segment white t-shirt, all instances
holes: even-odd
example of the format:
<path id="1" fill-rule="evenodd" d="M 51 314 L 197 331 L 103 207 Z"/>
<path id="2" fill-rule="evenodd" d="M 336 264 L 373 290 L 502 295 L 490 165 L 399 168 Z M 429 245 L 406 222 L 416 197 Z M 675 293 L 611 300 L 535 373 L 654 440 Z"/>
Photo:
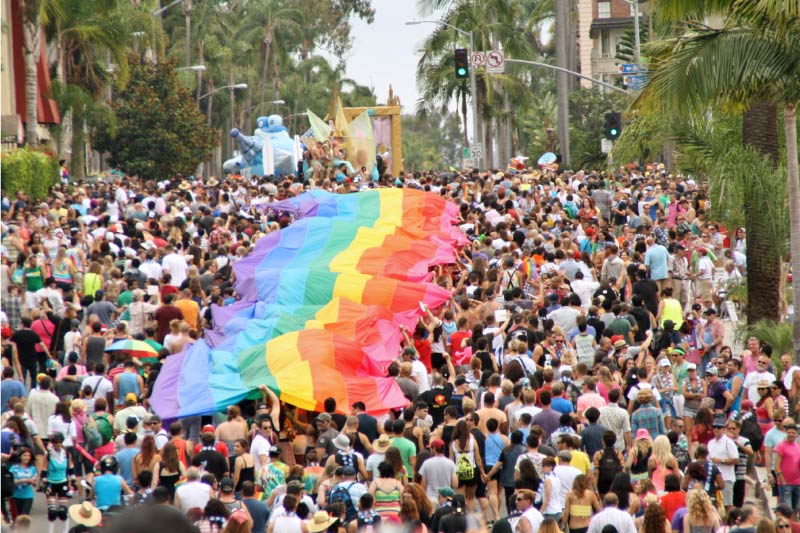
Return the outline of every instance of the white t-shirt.
<path id="1" fill-rule="evenodd" d="M 176 495 L 180 500 L 180 510 L 185 514 L 192 508 L 196 508 L 204 509 L 211 497 L 211 487 L 199 481 L 192 481 L 177 487 L 176 491 Z"/>
<path id="2" fill-rule="evenodd" d="M 254 438 L 251 444 L 250 453 L 254 460 L 254 470 L 257 472 L 261 470 L 262 464 L 259 456 L 264 455 L 269 456 L 269 450 L 272 444 L 263 435 L 257 434 Z"/>
<path id="3" fill-rule="evenodd" d="M 82 346 L 82 337 L 79 331 L 68 331 L 64 336 L 64 353 L 67 354 L 74 352 L 80 354 Z"/>
<path id="4" fill-rule="evenodd" d="M 162 267 L 170 273 L 171 277 L 170 285 L 177 287 L 179 287 L 186 278 L 187 267 L 186 260 L 181 256 L 175 253 L 172 253 L 165 256 L 162 260 Z"/>
<path id="5" fill-rule="evenodd" d="M 102 376 L 91 375 L 82 382 L 82 387 L 89 386 L 94 391 L 93 398 L 107 398 L 108 393 L 113 393 L 113 385 L 109 380 Z"/>
<path id="6" fill-rule="evenodd" d="M 427 371 L 424 364 L 418 359 L 414 359 L 412 362 L 412 375 L 416 377 L 416 381 L 418 386 L 419 393 L 422 393 L 430 389 L 430 384 L 429 384 Z"/>
<path id="7" fill-rule="evenodd" d="M 708 457 L 710 461 L 715 458 L 719 458 L 728 460 L 733 459 L 738 459 L 739 455 L 735 442 L 724 435 L 719 439 L 713 438 L 707 443 L 708 451 Z M 724 464 L 716 463 L 724 481 L 733 483 L 735 480 L 735 470 L 736 464 Z"/>
<path id="8" fill-rule="evenodd" d="M 653 395 L 653 404 L 658 404 L 661 398 L 660 394 L 657 389 L 653 387 L 650 383 L 644 382 L 639 382 L 638 384 L 633 386 L 626 397 L 630 402 L 636 402 L 639 390 L 651 390 Z"/>
<path id="9" fill-rule="evenodd" d="M 64 421 L 61 415 L 51 415 L 48 419 L 47 435 L 49 436 L 55 433 L 61 433 L 65 439 L 63 443 L 64 447 L 69 447 L 73 446 L 74 442 L 77 437 L 76 428 L 74 421 L 67 423 Z"/>
<path id="10" fill-rule="evenodd" d="M 758 385 L 759 381 L 766 380 L 771 384 L 776 380 L 775 375 L 767 371 L 759 372 L 760 371 L 755 371 L 748 374 L 745 379 L 743 385 L 747 391 L 747 397 L 756 405 L 761 398 L 758 392 Z"/>

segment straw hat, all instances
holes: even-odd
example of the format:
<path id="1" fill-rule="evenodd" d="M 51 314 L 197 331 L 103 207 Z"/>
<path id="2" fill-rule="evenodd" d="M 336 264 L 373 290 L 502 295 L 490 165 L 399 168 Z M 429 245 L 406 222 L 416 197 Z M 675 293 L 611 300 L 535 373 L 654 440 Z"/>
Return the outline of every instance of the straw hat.
<path id="1" fill-rule="evenodd" d="M 69 507 L 69 516 L 75 523 L 89 527 L 97 526 L 101 521 L 102 517 L 101 513 L 90 501 L 84 501 L 83 503 L 73 505 Z"/>
<path id="2" fill-rule="evenodd" d="M 329 516 L 326 511 L 319 511 L 314 514 L 313 518 L 307 522 L 308 529 L 311 533 L 315 533 L 327 530 L 332 525 L 338 521 L 338 518 Z"/>
<path id="3" fill-rule="evenodd" d="M 387 449 L 391 446 L 391 441 L 390 437 L 386 434 L 381 434 L 379 438 L 374 441 L 372 445 L 373 449 L 376 453 L 385 453 Z"/>

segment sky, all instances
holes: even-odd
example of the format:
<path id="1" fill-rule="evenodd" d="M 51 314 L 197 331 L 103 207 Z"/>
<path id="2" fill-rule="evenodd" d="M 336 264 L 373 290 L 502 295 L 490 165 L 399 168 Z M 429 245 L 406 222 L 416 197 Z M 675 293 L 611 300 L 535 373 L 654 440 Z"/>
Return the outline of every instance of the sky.
<path id="1" fill-rule="evenodd" d="M 347 64 L 346 75 L 350 78 L 365 86 L 373 87 L 379 102 L 386 102 L 390 83 L 395 94 L 399 95 L 403 113 L 414 113 L 419 94 L 416 87 L 416 67 L 420 55 L 417 51 L 421 46 L 427 36 L 435 30 L 435 24 L 423 24 L 407 26 L 404 22 L 418 19 L 415 0 L 372 0 L 375 11 L 375 18 L 372 24 L 356 18 L 351 20 L 354 43 L 351 51 L 346 60 Z M 440 19 L 440 14 L 436 13 L 424 18 L 432 20 Z"/>

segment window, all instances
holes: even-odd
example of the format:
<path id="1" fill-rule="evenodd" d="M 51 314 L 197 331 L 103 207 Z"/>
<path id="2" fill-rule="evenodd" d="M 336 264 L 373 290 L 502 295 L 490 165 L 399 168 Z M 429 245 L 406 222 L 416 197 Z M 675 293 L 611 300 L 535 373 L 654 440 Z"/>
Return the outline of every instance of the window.
<path id="1" fill-rule="evenodd" d="M 611 17 L 611 1 L 598 1 L 597 4 L 598 9 L 598 13 L 597 17 L 598 19 L 609 18 Z"/>
<path id="2" fill-rule="evenodd" d="M 601 30 L 601 37 L 600 35 L 601 43 L 601 56 L 605 58 L 611 56 L 611 52 L 610 45 L 611 47 L 609 30 Z"/>

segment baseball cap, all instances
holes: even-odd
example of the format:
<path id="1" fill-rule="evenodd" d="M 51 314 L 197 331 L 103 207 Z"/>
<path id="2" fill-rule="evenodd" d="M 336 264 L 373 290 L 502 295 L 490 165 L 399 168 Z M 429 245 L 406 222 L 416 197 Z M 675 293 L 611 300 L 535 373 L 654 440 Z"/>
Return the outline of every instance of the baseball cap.
<path id="1" fill-rule="evenodd" d="M 688 363 L 687 366 L 687 370 L 696 370 L 697 368 L 696 364 L 694 363 Z"/>
<path id="2" fill-rule="evenodd" d="M 332 418 L 330 414 L 326 413 L 322 413 L 317 416 L 316 420 L 326 422 L 331 422 Z"/>
<path id="3" fill-rule="evenodd" d="M 162 422 L 161 416 L 154 414 L 148 418 L 148 423 L 151 423 Z"/>
<path id="4" fill-rule="evenodd" d="M 203 425 L 201 432 L 202 433 L 215 433 L 215 428 L 212 424 L 208 424 L 204 426 Z"/>
<path id="5" fill-rule="evenodd" d="M 705 315 L 715 315 L 717 314 L 715 309 L 713 308 L 708 308 L 702 313 Z"/>
<path id="6" fill-rule="evenodd" d="M 130 402 L 135 403 L 138 401 L 137 395 L 135 393 L 131 392 L 126 395 L 125 398 L 126 403 Z M 151 418 L 150 421 L 157 421 Z"/>
<path id="7" fill-rule="evenodd" d="M 281 456 L 282 452 L 280 447 L 276 446 L 271 446 L 269 449 L 269 456 L 273 457 L 277 457 Z"/>
<path id="8" fill-rule="evenodd" d="M 455 378 L 455 385 L 457 386 L 462 385 L 467 383 L 467 382 L 466 378 L 462 375 L 459 376 Z"/>
<path id="9" fill-rule="evenodd" d="M 453 498 L 455 495 L 455 493 L 453 489 L 449 487 L 443 487 L 438 490 L 438 494 L 443 497 L 449 498 Z"/>
<path id="10" fill-rule="evenodd" d="M 659 366 L 664 367 L 668 367 L 670 366 L 670 362 L 666 359 L 662 359 L 659 363 Z"/>
<path id="11" fill-rule="evenodd" d="M 726 425 L 726 419 L 724 415 L 714 417 L 713 426 L 715 428 L 724 428 Z"/>
<path id="12" fill-rule="evenodd" d="M 219 490 L 224 493 L 234 493 L 234 483 L 233 479 L 229 477 L 225 477 L 220 480 L 219 485 Z"/>
<path id="13" fill-rule="evenodd" d="M 718 371 L 716 367 L 709 367 L 706 371 L 707 374 L 712 375 L 717 375 L 718 377 Z"/>
<path id="14" fill-rule="evenodd" d="M 257 405 L 257 410 L 264 410 L 269 409 L 269 406 L 265 403 L 261 403 Z"/>

